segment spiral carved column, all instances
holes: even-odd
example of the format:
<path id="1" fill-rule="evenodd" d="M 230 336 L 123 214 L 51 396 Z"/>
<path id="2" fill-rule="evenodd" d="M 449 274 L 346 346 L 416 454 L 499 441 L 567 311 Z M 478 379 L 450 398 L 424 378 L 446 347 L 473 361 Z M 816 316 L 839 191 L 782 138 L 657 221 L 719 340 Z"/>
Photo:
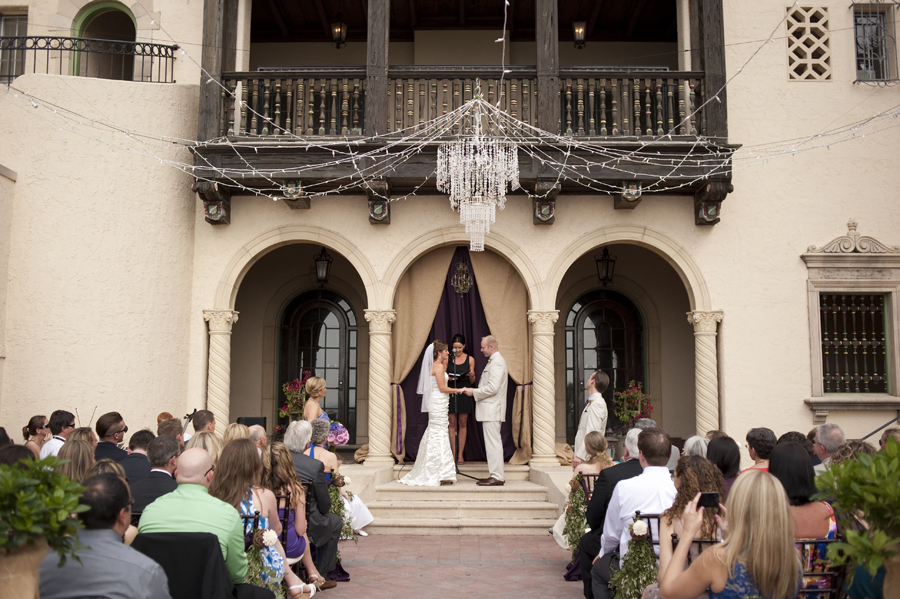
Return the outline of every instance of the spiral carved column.
<path id="1" fill-rule="evenodd" d="M 238 312 L 230 310 L 203 310 L 204 320 L 208 323 L 209 333 L 208 373 L 207 394 L 207 409 L 213 413 L 218 424 L 216 431 L 220 437 L 229 423 L 230 397 L 230 362 L 232 325 L 238 321 Z"/>
<path id="2" fill-rule="evenodd" d="M 716 340 L 718 323 L 723 320 L 723 311 L 694 311 L 687 313 L 688 321 L 694 326 L 695 346 L 695 391 L 696 435 L 704 436 L 710 430 L 720 429 L 719 413 L 718 372 Z"/>
<path id="3" fill-rule="evenodd" d="M 396 321 L 396 312 L 392 310 L 365 310 L 365 318 L 369 325 L 370 344 L 369 355 L 369 402 L 368 415 L 369 453 L 365 461 L 366 465 L 393 465 L 394 461 L 391 452 L 391 387 L 390 383 L 391 371 L 391 325 Z"/>
<path id="4" fill-rule="evenodd" d="M 543 311 L 529 310 L 528 319 L 532 326 L 533 376 L 532 394 L 533 416 L 533 454 L 529 465 L 546 467 L 559 466 L 555 448 L 555 431 L 554 354 L 553 350 L 554 326 L 558 319 L 558 311 Z"/>

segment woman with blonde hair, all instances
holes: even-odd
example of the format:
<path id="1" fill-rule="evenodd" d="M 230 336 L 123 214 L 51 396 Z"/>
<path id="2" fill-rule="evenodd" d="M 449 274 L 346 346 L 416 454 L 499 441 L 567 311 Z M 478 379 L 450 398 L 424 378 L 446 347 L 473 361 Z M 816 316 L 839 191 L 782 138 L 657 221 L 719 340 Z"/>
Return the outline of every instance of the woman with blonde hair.
<path id="1" fill-rule="evenodd" d="M 36 458 L 40 456 L 40 451 L 44 444 L 52 437 L 48 425 L 49 421 L 47 417 L 43 415 L 36 415 L 31 418 L 26 426 L 22 428 L 22 433 L 25 440 L 24 446 L 33 452 Z"/>
<path id="2" fill-rule="evenodd" d="M 209 494 L 233 506 L 242 515 L 252 515 L 259 513 L 259 529 L 272 529 L 279 537 L 283 529 L 278 516 L 276 497 L 271 490 L 259 486 L 262 473 L 262 463 L 256 447 L 249 439 L 236 439 L 224 445 L 210 489 Z M 261 550 L 264 582 L 279 582 L 283 579 L 287 583 L 291 596 L 312 595 L 317 590 L 313 585 L 305 585 L 289 568 L 285 568 L 285 553 L 279 539 L 274 545 Z"/>
<path id="3" fill-rule="evenodd" d="M 787 496 L 781 484 L 773 475 L 761 470 L 750 470 L 738 477 L 729 495 L 723 514 L 715 517 L 725 537 L 725 541 L 704 551 L 687 570 L 672 566 L 660 573 L 660 592 L 667 599 L 693 599 L 708 590 L 710 599 L 743 599 L 748 596 L 757 596 L 767 599 L 792 599 L 798 595 L 801 570 L 799 555 L 794 544 L 793 524 Z M 704 524 L 704 508 L 697 508 L 700 493 L 685 507 L 682 518 L 684 526 L 680 541 L 672 557 L 672 564 L 685 564 L 692 541 L 697 538 Z"/>
<path id="4" fill-rule="evenodd" d="M 233 423 L 229 424 L 224 433 L 222 443 L 223 443 L 223 447 L 228 445 L 232 441 L 240 439 L 250 439 L 250 434 L 249 427 L 243 424 Z"/>
<path id="5" fill-rule="evenodd" d="M 89 442 L 76 440 L 68 440 L 61 447 L 57 457 L 62 461 L 64 460 L 67 462 L 57 466 L 56 470 L 64 474 L 71 479 L 80 482 L 86 479 L 89 471 L 94 464 L 94 451 Z"/>
<path id="6" fill-rule="evenodd" d="M 195 433 L 185 445 L 185 449 L 190 449 L 196 447 L 204 449 L 209 453 L 213 467 L 217 464 L 223 446 L 222 442 L 215 433 L 205 432 Z"/>
<path id="7" fill-rule="evenodd" d="M 93 429 L 89 427 L 80 427 L 73 430 L 66 438 L 66 442 L 79 441 L 85 442 L 91 445 L 95 451 L 99 441 Z"/>
<path id="8" fill-rule="evenodd" d="M 304 408 L 303 416 L 306 421 L 311 422 L 319 418 L 323 419 L 330 422 L 329 418 L 322 408 L 320 403 L 327 393 L 326 382 L 323 378 L 313 376 L 308 379 L 305 384 L 305 388 L 307 395 L 307 401 Z"/>
<path id="9" fill-rule="evenodd" d="M 590 457 L 588 460 L 581 463 L 574 469 L 574 474 L 599 474 L 601 471 L 614 465 L 614 463 L 607 453 L 608 447 L 608 443 L 604 435 L 598 431 L 591 431 L 585 437 L 585 451 Z"/>

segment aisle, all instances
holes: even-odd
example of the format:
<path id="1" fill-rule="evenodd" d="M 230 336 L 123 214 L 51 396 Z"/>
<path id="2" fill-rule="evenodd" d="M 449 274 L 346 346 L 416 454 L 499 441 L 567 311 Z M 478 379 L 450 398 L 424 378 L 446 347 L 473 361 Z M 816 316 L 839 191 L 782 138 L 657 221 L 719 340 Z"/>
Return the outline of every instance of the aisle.
<path id="1" fill-rule="evenodd" d="M 566 582 L 562 577 L 569 557 L 548 534 L 541 536 L 433 536 L 373 535 L 360 539 L 358 545 L 341 541 L 340 548 L 344 566 L 351 576 L 351 580 L 321 594 L 324 599 L 395 599 L 399 597 L 414 599 L 447 599 L 463 597 L 483 597 L 487 599 L 532 597 L 578 599 L 583 598 L 581 582 Z"/>

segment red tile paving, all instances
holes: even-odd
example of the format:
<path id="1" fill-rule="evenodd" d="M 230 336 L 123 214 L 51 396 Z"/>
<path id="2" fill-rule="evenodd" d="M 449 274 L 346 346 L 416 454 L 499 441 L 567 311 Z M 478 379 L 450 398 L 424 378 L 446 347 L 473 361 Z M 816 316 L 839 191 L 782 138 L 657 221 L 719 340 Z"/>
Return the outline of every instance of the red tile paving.
<path id="1" fill-rule="evenodd" d="M 580 599 L 583 595 L 581 581 L 567 582 L 562 578 L 570 556 L 548 534 L 543 536 L 426 536 L 374 535 L 358 539 L 360 543 L 340 542 L 340 551 L 343 565 L 350 575 L 350 581 L 316 595 L 328 599 L 452 599 L 460 597 L 479 597 L 488 599 L 537 597 L 546 598 Z"/>

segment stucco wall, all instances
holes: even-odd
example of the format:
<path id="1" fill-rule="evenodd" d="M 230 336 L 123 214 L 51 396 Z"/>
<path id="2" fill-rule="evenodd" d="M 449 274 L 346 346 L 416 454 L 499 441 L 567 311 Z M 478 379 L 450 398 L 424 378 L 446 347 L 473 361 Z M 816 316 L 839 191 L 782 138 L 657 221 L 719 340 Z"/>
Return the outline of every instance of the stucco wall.
<path id="1" fill-rule="evenodd" d="M 123 136 L 89 120 L 74 126 L 52 106 L 64 106 L 70 111 L 134 129 L 188 140 L 196 136 L 197 86 L 150 84 L 28 74 L 15 80 L 15 86 L 36 98 L 37 109 L 20 94 L 0 104 L 0 114 L 7 127 L 0 149 L 0 162 L 18 173 L 12 203 L 8 276 L 6 349 L 0 420 L 16 432 L 32 415 L 62 408 L 78 413 L 81 423 L 88 426 L 92 412 L 120 411 L 132 426 L 155 424 L 155 414 L 164 409 L 178 415 L 185 410 L 187 331 L 191 285 L 195 196 L 190 192 L 191 178 L 151 156 L 189 163 L 191 156 L 177 145 L 148 138 Z"/>

